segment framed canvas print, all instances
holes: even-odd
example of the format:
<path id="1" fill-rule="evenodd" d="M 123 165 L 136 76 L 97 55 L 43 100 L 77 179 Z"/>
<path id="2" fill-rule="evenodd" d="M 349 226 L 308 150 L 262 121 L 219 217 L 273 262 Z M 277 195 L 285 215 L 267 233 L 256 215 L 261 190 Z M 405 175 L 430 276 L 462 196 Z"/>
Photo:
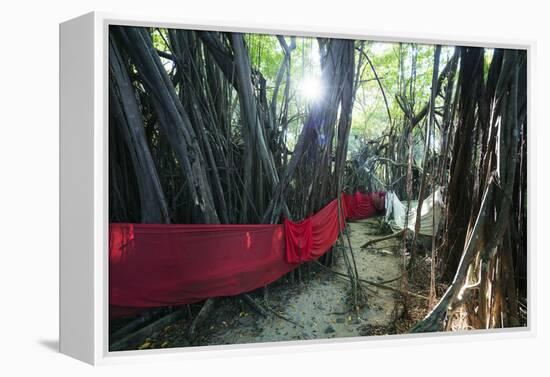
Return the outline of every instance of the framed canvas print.
<path id="1" fill-rule="evenodd" d="M 61 176 L 60 309 L 60 351 L 93 364 L 137 357 L 187 354 L 200 350 L 258 350 L 276 347 L 330 346 L 336 343 L 388 339 L 399 342 L 435 334 L 450 340 L 449 335 L 496 336 L 532 332 L 530 255 L 528 251 L 528 151 L 530 44 L 522 42 L 446 39 L 436 40 L 410 34 L 363 34 L 359 31 L 295 29 L 247 25 L 208 25 L 91 13 L 60 25 L 60 167 Z"/>

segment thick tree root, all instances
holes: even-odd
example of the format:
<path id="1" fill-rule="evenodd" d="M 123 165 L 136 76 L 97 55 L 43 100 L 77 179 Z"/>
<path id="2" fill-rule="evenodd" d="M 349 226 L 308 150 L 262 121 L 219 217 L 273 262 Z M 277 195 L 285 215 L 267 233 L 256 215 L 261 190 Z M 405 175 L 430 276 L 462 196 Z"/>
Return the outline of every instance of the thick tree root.
<path id="1" fill-rule="evenodd" d="M 169 324 L 184 317 L 184 311 L 181 307 L 173 312 L 163 317 L 133 333 L 124 337 L 121 339 L 111 344 L 109 348 L 110 351 L 119 351 L 128 349 L 136 344 L 141 342 L 148 337 L 159 331 Z"/>
<path id="2" fill-rule="evenodd" d="M 246 304 L 250 306 L 253 310 L 264 317 L 267 317 L 268 315 L 267 311 L 264 309 L 262 305 L 252 298 L 249 294 L 245 293 L 241 295 L 241 297 Z"/>
<path id="3" fill-rule="evenodd" d="M 206 300 L 201 309 L 193 321 L 189 329 L 189 339 L 192 344 L 196 341 L 198 333 L 198 329 L 200 326 L 206 319 L 213 310 L 215 306 L 216 300 L 215 298 L 211 298 Z"/>
<path id="4" fill-rule="evenodd" d="M 361 246 L 362 249 L 366 248 L 371 245 L 378 242 L 391 239 L 396 238 L 403 235 L 403 233 L 407 230 L 405 229 L 402 230 L 391 234 L 387 236 L 382 237 L 370 240 Z"/>
<path id="5" fill-rule="evenodd" d="M 109 343 L 114 343 L 123 338 L 139 330 L 139 329 L 148 325 L 161 317 L 163 313 L 163 309 L 154 309 L 146 312 L 130 322 L 115 332 L 109 335 Z"/>

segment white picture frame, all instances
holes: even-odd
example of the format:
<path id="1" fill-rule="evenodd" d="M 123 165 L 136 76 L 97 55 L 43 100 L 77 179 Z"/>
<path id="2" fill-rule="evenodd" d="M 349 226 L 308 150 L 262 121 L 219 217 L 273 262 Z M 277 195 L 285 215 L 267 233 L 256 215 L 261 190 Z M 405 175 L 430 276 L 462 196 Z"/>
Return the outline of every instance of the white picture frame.
<path id="1" fill-rule="evenodd" d="M 534 336 L 536 325 L 534 314 L 534 268 L 535 258 L 530 241 L 532 226 L 528 231 L 528 326 L 524 328 L 472 331 L 465 333 L 445 333 L 280 342 L 271 343 L 109 352 L 108 347 L 108 91 L 108 25 L 151 26 L 200 30 L 232 31 L 303 36 L 317 36 L 347 38 L 381 41 L 526 49 L 528 56 L 528 97 L 532 98 L 532 81 L 534 41 L 504 39 L 498 40 L 479 37 L 474 40 L 456 35 L 345 29 L 324 30 L 320 28 L 281 24 L 261 25 L 251 21 L 244 24 L 237 23 L 148 17 L 119 14 L 92 12 L 60 24 L 60 324 L 60 352 L 91 364 L 107 364 L 147 359 L 224 356 L 236 354 L 292 353 L 297 347 L 310 350 L 345 349 L 351 347 L 376 347 L 406 343 L 454 342 L 482 338 L 498 339 Z M 528 153 L 528 181 L 531 182 L 531 157 Z M 528 101 L 528 120 L 532 119 L 532 101 Z M 528 220 L 532 225 L 533 215 L 529 210 Z M 532 188 L 529 182 L 528 189 L 531 198 Z"/>

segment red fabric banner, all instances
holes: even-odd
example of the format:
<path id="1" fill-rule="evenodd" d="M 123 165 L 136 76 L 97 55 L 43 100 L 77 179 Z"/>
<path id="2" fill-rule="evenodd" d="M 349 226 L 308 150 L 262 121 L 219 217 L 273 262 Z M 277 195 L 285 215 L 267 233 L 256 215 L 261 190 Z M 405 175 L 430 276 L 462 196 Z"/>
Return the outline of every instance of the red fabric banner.
<path id="1" fill-rule="evenodd" d="M 205 225 L 110 224 L 110 258 L 109 281 L 110 304 L 119 307 L 136 307 L 145 308 L 186 304 L 217 296 L 229 296 L 253 290 L 275 280 L 292 270 L 295 266 L 287 263 L 283 256 L 284 234 L 282 225 Z"/>
<path id="2" fill-rule="evenodd" d="M 187 304 L 213 297 L 230 296 L 254 290 L 278 279 L 295 268 L 298 263 L 317 259 L 332 247 L 345 223 L 343 216 L 338 227 L 338 201 L 334 200 L 315 214 L 300 222 L 284 220 L 284 224 L 270 225 L 135 224 L 121 223 L 109 224 L 109 297 L 112 317 L 131 313 L 134 309 Z M 352 201 L 343 196 L 344 217 L 350 211 L 355 215 L 368 213 L 371 217 L 374 212 L 365 211 L 368 193 L 362 195 Z"/>
<path id="3" fill-rule="evenodd" d="M 369 218 L 379 213 L 384 210 L 385 202 L 385 193 L 383 192 L 363 193 L 357 192 L 354 194 L 344 194 L 344 200 L 347 211 L 347 220 L 356 220 Z"/>
<path id="4" fill-rule="evenodd" d="M 340 229 L 338 226 L 338 201 L 333 199 L 328 205 L 312 216 L 300 222 L 293 222 L 287 219 L 284 220 L 285 232 L 285 237 L 286 259 L 288 263 L 299 263 L 307 261 L 316 260 L 332 247 L 338 238 L 339 231 L 345 227 L 344 217 L 341 218 Z"/>
<path id="5" fill-rule="evenodd" d="M 300 222 L 293 222 L 287 219 L 284 220 L 285 237 L 286 241 L 285 245 L 286 247 L 286 259 L 288 263 L 298 263 L 309 260 L 311 257 L 311 252 L 313 245 L 313 241 L 312 222 L 310 217 Z"/>

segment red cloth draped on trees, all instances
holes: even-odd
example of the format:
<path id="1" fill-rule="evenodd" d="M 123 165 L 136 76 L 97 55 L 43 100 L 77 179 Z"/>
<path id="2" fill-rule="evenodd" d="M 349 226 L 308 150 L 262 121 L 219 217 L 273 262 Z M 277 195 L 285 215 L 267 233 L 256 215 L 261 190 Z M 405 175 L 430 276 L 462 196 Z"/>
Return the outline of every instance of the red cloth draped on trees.
<path id="1" fill-rule="evenodd" d="M 357 192 L 353 194 L 344 195 L 344 200 L 347 211 L 347 220 L 358 220 L 372 217 L 384 210 L 385 193 L 383 192 L 363 193 Z"/>
<path id="2" fill-rule="evenodd" d="M 298 263 L 310 260 L 311 258 L 311 250 L 313 245 L 312 218 L 308 218 L 299 222 L 293 222 L 287 219 L 284 220 L 286 255 L 286 259 L 288 263 Z"/>
<path id="3" fill-rule="evenodd" d="M 311 217 L 299 222 L 293 222 L 287 219 L 284 220 L 285 232 L 285 237 L 286 259 L 288 263 L 298 263 L 317 259 L 330 249 L 338 238 L 339 232 L 345 225 L 342 217 L 340 228 L 338 226 L 338 201 L 334 200 Z"/>
<path id="4" fill-rule="evenodd" d="M 338 201 L 334 200 L 312 216 L 300 222 L 285 220 L 284 224 L 266 225 L 143 224 L 112 223 L 109 230 L 109 297 L 112 316 L 132 313 L 132 309 L 182 305 L 220 296 L 231 296 L 256 289 L 272 282 L 294 269 L 299 263 L 318 259 L 333 246 L 350 213 L 355 217 L 359 216 L 370 217 L 377 212 L 366 208 L 376 208 L 370 194 L 343 195 L 342 216 L 338 216 Z"/>

